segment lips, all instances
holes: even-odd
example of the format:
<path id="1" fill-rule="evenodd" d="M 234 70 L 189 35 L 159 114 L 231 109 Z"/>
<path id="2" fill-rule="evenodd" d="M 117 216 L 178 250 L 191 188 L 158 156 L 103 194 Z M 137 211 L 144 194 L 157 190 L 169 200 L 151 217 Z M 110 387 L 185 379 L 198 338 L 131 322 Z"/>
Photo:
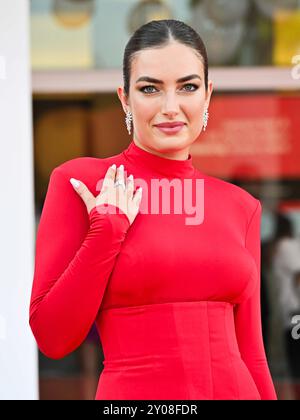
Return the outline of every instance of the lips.
<path id="1" fill-rule="evenodd" d="M 162 128 L 170 128 L 181 127 L 185 124 L 182 122 L 173 122 L 171 123 L 166 123 L 156 124 L 155 126 Z"/>
<path id="2" fill-rule="evenodd" d="M 158 126 L 154 127 L 158 130 L 164 133 L 164 134 L 171 135 L 176 135 L 180 133 L 183 129 L 185 125 L 184 124 L 181 124 L 171 127 L 170 126 L 166 127 Z"/>

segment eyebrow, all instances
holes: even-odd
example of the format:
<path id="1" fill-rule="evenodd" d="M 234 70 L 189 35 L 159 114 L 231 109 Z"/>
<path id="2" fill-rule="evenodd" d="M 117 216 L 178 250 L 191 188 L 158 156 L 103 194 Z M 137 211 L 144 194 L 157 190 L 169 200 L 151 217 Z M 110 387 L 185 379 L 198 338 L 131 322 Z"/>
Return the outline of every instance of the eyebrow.
<path id="1" fill-rule="evenodd" d="M 161 80 L 146 76 L 142 76 L 136 80 L 136 84 L 137 83 L 141 81 L 149 82 L 154 83 L 161 84 L 165 83 Z M 192 75 L 185 76 L 176 80 L 176 83 L 179 83 L 187 81 L 192 79 L 199 78 L 201 81 L 201 77 L 199 75 L 195 74 L 190 74 Z"/>

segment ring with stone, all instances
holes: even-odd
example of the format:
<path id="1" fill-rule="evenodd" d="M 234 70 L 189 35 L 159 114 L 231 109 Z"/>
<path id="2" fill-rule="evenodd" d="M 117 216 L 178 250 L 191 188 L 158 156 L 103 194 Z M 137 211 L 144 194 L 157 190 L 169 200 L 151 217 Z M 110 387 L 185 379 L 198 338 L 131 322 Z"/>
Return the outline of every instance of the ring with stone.
<path id="1" fill-rule="evenodd" d="M 125 191 L 126 187 L 125 184 L 123 180 L 118 180 L 114 183 L 114 187 L 116 187 L 120 185 L 122 186 Z"/>

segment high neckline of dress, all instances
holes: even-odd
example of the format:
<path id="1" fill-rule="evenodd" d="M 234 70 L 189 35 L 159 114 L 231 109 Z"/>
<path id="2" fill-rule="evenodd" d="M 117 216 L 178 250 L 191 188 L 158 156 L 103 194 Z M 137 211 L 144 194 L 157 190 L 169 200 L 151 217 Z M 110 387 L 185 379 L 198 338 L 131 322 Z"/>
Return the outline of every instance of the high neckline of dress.
<path id="1" fill-rule="evenodd" d="M 174 159 L 167 158 L 156 155 L 139 147 L 132 139 L 128 147 L 123 152 L 123 154 L 127 160 L 138 167 L 143 168 L 159 176 L 167 178 L 189 178 L 193 177 L 195 170 L 192 162 L 192 158 L 191 154 L 188 155 L 188 159 L 184 160 Z"/>

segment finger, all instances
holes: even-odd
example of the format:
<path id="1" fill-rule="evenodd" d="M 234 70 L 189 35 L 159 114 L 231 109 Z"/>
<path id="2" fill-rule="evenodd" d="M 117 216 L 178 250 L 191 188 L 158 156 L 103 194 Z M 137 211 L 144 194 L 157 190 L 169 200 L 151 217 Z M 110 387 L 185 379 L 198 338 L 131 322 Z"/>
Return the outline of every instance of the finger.
<path id="1" fill-rule="evenodd" d="M 70 182 L 73 186 L 76 192 L 77 192 L 84 202 L 87 208 L 89 208 L 92 202 L 93 203 L 95 199 L 95 198 L 84 183 L 76 179 L 72 178 L 70 178 Z"/>
<path id="2" fill-rule="evenodd" d="M 124 182 L 125 186 L 126 184 L 125 185 L 124 174 L 125 176 L 124 170 L 124 166 L 122 163 L 117 169 L 116 177 L 116 181 L 120 180 Z"/>
<path id="3" fill-rule="evenodd" d="M 113 165 L 109 167 L 104 178 L 103 183 L 101 189 L 101 193 L 108 189 L 108 188 L 112 187 L 115 181 L 116 170 L 116 166 L 114 163 Z"/>
<path id="4" fill-rule="evenodd" d="M 134 188 L 134 181 L 132 173 L 127 179 L 127 189 L 129 197 L 132 197 L 133 196 Z"/>
<path id="5" fill-rule="evenodd" d="M 138 206 L 140 203 L 142 196 L 142 187 L 139 187 L 135 193 L 133 199 L 133 203 Z"/>
<path id="6" fill-rule="evenodd" d="M 121 164 L 117 169 L 116 178 L 116 182 L 120 181 L 122 183 L 116 186 L 114 184 L 114 188 L 116 188 L 116 194 L 117 200 L 124 198 L 124 194 L 126 191 L 126 186 L 124 170 L 124 165 Z"/>

